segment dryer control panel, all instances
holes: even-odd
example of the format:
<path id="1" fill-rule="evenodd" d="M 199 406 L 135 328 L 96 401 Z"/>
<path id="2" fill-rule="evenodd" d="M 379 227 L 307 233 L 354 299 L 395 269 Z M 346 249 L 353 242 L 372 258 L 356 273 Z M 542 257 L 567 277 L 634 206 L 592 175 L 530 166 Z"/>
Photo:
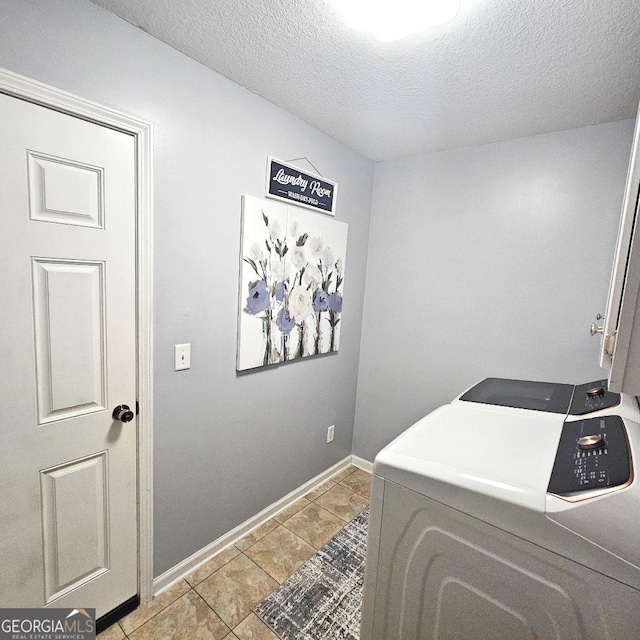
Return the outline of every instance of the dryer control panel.
<path id="1" fill-rule="evenodd" d="M 591 492 L 625 486 L 630 482 L 632 476 L 630 454 L 624 421 L 618 416 L 605 416 L 564 423 L 549 485 L 548 492 L 569 500 L 584 499 L 591 496 Z"/>
<path id="2" fill-rule="evenodd" d="M 620 394 L 608 391 L 608 383 L 606 379 L 601 380 L 575 386 L 569 410 L 569 415 L 583 415 L 617 406 L 621 402 Z"/>

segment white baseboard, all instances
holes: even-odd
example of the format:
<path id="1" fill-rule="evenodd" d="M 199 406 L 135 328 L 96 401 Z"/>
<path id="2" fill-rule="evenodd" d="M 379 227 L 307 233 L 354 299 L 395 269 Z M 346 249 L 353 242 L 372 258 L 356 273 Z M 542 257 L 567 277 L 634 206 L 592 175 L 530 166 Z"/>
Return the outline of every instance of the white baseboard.
<path id="1" fill-rule="evenodd" d="M 362 469 L 371 471 L 372 464 L 362 459 L 350 455 L 272 504 L 254 516 L 176 565 L 153 580 L 153 593 L 155 597 L 167 590 L 213 557 L 245 536 L 268 520 L 272 518 L 296 501 L 352 464 Z"/>
<path id="2" fill-rule="evenodd" d="M 351 455 L 351 464 L 371 474 L 373 470 L 373 463 L 369 461 L 354 455 Z"/>

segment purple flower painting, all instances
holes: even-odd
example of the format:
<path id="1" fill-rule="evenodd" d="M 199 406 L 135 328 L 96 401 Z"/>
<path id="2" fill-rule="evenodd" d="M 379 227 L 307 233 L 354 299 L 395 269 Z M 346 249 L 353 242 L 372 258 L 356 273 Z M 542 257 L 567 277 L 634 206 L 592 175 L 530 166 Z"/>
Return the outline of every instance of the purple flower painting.
<path id="1" fill-rule="evenodd" d="M 337 351 L 342 317 L 345 260 L 347 244 L 347 224 L 296 207 L 244 195 L 243 204 L 237 370 L 244 370 Z"/>
<path id="2" fill-rule="evenodd" d="M 314 293 L 313 306 L 314 311 L 319 312 L 326 311 L 328 306 L 328 299 L 329 295 L 322 289 L 319 289 Z"/>
<path id="3" fill-rule="evenodd" d="M 280 309 L 276 318 L 276 324 L 284 336 L 289 334 L 295 326 L 295 319 L 290 316 L 289 310 L 285 307 Z"/>
<path id="4" fill-rule="evenodd" d="M 334 292 L 328 296 L 327 305 L 330 311 L 338 313 L 342 311 L 342 295 L 338 292 Z"/>
<path id="5" fill-rule="evenodd" d="M 249 282 L 249 293 L 244 311 L 251 315 L 256 315 L 264 311 L 268 308 L 270 303 L 265 280 L 259 280 L 254 282 Z"/>

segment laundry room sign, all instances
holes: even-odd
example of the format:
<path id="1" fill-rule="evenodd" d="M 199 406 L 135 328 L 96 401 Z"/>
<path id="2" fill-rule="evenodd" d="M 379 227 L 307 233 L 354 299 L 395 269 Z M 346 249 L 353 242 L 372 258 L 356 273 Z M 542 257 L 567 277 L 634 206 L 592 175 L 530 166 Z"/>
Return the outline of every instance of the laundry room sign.
<path id="1" fill-rule="evenodd" d="M 282 200 L 329 214 L 335 215 L 337 184 L 317 175 L 305 172 L 294 166 L 269 156 L 267 167 L 266 197 Z"/>

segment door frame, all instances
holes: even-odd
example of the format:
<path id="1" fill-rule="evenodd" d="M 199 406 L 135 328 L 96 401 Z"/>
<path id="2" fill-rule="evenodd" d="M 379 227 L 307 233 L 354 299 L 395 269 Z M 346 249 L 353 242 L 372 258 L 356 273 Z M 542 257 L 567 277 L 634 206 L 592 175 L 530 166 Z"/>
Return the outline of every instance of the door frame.
<path id="1" fill-rule="evenodd" d="M 112 109 L 4 69 L 0 68 L 0 93 L 8 95 L 86 120 L 134 136 L 136 143 L 136 317 L 137 375 L 137 398 L 139 405 L 139 414 L 137 418 L 137 498 L 138 592 L 141 603 L 149 601 L 153 596 L 153 481 L 152 452 L 153 436 L 153 243 L 152 143 L 153 129 L 150 122 Z"/>

